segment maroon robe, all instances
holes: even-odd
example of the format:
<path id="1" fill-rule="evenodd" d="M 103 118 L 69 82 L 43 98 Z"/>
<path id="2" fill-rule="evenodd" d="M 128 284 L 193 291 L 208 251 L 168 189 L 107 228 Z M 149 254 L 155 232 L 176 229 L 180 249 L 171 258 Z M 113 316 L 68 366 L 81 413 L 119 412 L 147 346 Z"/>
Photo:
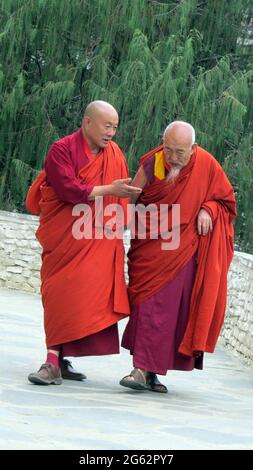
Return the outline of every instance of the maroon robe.
<path id="1" fill-rule="evenodd" d="M 90 162 L 93 157 L 80 129 L 77 132 L 67 136 L 52 144 L 45 161 L 45 169 L 47 177 L 47 183 L 52 186 L 58 196 L 62 201 L 73 204 L 84 203 L 88 203 L 88 197 L 93 188 L 92 186 L 82 183 L 78 177 L 80 169 Z"/>
<path id="2" fill-rule="evenodd" d="M 81 182 L 78 176 L 80 169 L 89 163 L 93 157 L 86 141 L 85 141 L 81 128 L 77 132 L 66 136 L 52 144 L 45 160 L 45 167 L 47 182 L 54 190 L 59 198 L 65 202 L 75 205 L 80 203 L 89 204 L 88 196 L 94 187 Z M 61 350 L 63 356 L 81 356 L 100 355 L 115 354 L 119 353 L 119 340 L 117 323 L 99 332 L 78 340 L 63 344 L 64 345 L 51 346 L 51 349 Z"/>

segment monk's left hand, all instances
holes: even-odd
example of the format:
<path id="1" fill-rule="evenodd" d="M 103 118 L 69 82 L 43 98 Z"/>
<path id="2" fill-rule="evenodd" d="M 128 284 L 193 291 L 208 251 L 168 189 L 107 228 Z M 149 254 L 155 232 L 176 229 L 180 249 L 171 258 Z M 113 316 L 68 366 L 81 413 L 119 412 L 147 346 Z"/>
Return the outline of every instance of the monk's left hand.
<path id="1" fill-rule="evenodd" d="M 209 214 L 205 209 L 201 209 L 199 212 L 197 219 L 197 223 L 198 233 L 200 235 L 206 235 L 210 232 L 208 231 L 212 232 L 213 228 L 212 220 Z"/>

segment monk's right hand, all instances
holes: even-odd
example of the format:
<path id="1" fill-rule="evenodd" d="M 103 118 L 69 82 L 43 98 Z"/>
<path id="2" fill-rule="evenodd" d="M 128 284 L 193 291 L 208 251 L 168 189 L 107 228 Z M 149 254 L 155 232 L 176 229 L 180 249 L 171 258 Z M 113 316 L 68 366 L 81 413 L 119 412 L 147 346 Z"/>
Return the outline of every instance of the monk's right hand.
<path id="1" fill-rule="evenodd" d="M 138 195 L 142 192 L 142 188 L 135 187 L 129 185 L 132 179 L 131 178 L 127 178 L 125 179 L 121 179 L 113 181 L 111 185 L 112 189 L 112 195 L 123 198 L 128 198 L 134 195 Z"/>

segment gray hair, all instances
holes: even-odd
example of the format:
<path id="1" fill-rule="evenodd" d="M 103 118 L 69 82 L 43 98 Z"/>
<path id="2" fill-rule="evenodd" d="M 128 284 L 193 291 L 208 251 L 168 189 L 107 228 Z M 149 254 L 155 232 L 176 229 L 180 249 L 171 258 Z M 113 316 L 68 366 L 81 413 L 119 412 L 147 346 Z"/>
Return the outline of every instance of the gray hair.
<path id="1" fill-rule="evenodd" d="M 195 130 L 191 124 L 187 122 L 183 121 L 173 121 L 167 126 L 164 132 L 163 137 L 164 138 L 168 130 L 180 124 L 184 126 L 190 130 L 191 130 L 192 138 L 191 146 L 192 145 L 195 143 Z"/>

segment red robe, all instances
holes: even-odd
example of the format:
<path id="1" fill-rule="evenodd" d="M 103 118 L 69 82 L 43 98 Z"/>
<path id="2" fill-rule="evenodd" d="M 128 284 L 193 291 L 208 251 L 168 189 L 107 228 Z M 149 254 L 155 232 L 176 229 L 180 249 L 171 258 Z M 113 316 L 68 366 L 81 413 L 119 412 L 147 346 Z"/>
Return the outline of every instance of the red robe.
<path id="1" fill-rule="evenodd" d="M 156 181 L 145 188 L 137 202 L 146 205 L 153 203 L 159 208 L 160 204 L 168 204 L 170 208 L 168 217 L 171 224 L 171 204 L 180 204 L 180 244 L 177 249 L 166 251 L 162 250 L 162 239 L 137 239 L 132 240 L 129 256 L 129 293 L 131 305 L 136 305 L 151 297 L 173 279 L 176 275 L 187 263 L 197 250 L 198 267 L 192 294 L 188 325 L 178 352 L 191 356 L 194 350 L 213 352 L 224 318 L 226 304 L 227 282 L 227 273 L 233 254 L 233 229 L 232 222 L 236 214 L 235 201 L 233 189 L 223 170 L 214 157 L 198 146 L 188 164 L 181 171 L 174 184 L 164 181 Z M 214 224 L 213 232 L 205 236 L 199 236 L 197 232 L 197 217 L 201 208 L 205 208 L 211 216 Z M 142 158 L 141 163 L 162 148 L 162 145 Z"/>
<path id="2" fill-rule="evenodd" d="M 122 239 L 84 239 L 76 240 L 72 234 L 72 225 L 79 217 L 72 215 L 73 203 L 69 203 L 60 199 L 53 188 L 47 184 L 47 176 L 44 169 L 29 190 L 26 203 L 29 211 L 40 216 L 40 223 L 36 235 L 43 249 L 41 276 L 42 283 L 41 287 L 47 347 L 76 340 L 100 331 L 116 323 L 130 313 L 124 276 L 124 251 Z M 110 184 L 114 179 L 126 178 L 128 174 L 125 158 L 118 146 L 112 141 L 106 149 L 101 150 L 97 156 L 89 160 L 79 171 L 75 195 L 72 190 L 71 197 L 80 194 L 79 202 L 87 202 L 87 193 L 95 186 Z M 76 152 L 79 156 L 79 160 L 84 157 L 83 141 L 79 131 L 64 139 L 65 152 L 64 159 L 68 154 L 73 162 L 78 160 Z M 125 210 L 127 201 L 108 195 L 104 200 L 104 205 L 111 203 L 120 203 Z M 94 209 L 94 202 L 90 201 L 89 205 Z M 62 169 L 64 173 L 64 164 Z"/>

